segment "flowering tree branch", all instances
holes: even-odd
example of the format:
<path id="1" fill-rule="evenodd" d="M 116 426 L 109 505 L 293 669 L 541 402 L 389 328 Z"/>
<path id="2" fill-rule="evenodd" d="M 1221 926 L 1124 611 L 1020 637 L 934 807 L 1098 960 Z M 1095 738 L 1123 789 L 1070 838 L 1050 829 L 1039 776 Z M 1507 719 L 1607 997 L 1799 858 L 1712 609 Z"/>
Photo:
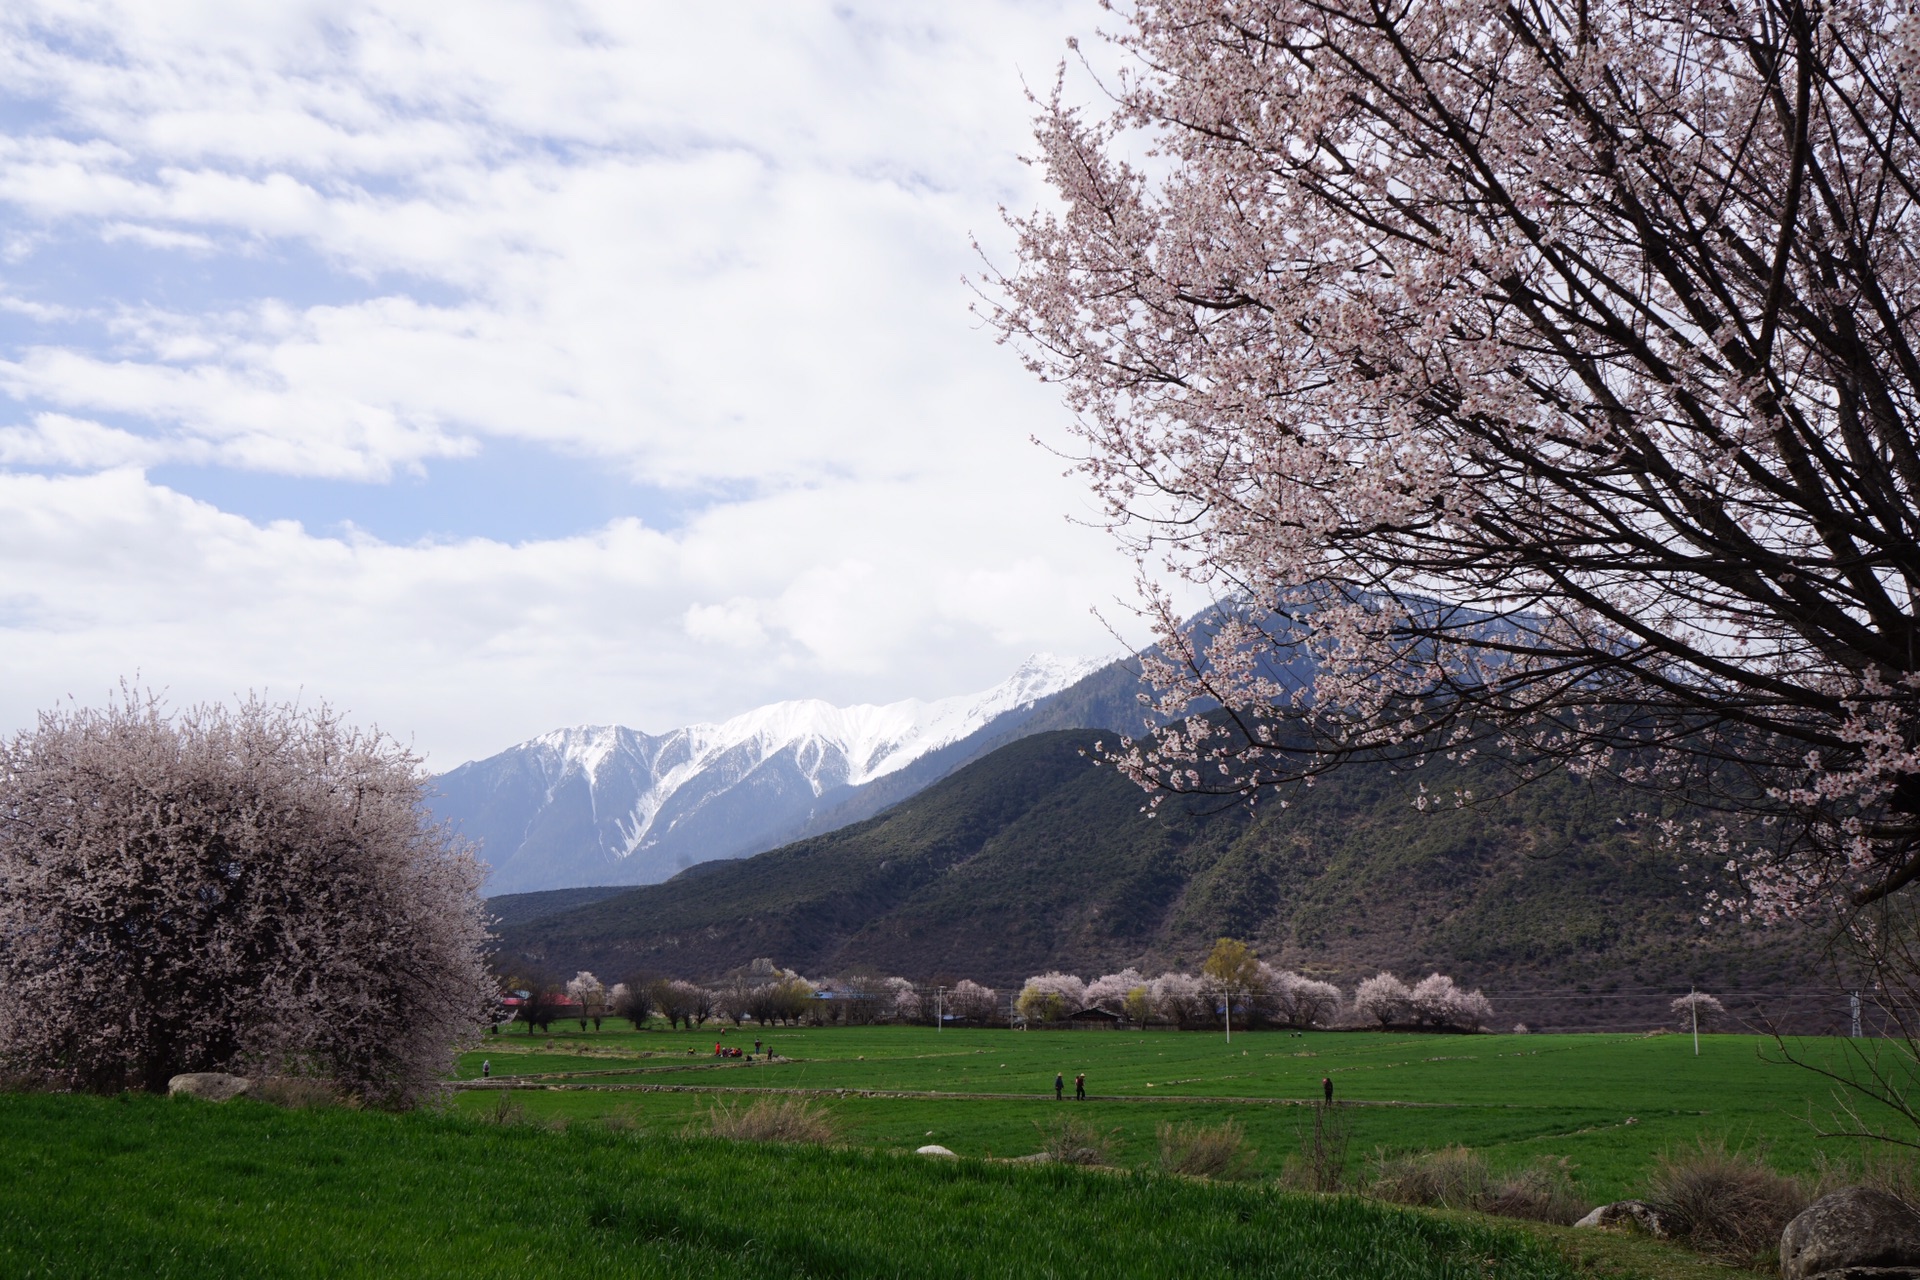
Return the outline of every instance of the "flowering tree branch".
<path id="1" fill-rule="evenodd" d="M 1156 791 L 1254 794 L 1357 757 L 1418 760 L 1496 747 L 1524 768 L 1598 771 L 1721 808 L 1727 825 L 1675 834 L 1723 850 L 1745 883 L 1732 909 L 1765 916 L 1884 897 L 1920 878 L 1920 363 L 1911 338 L 1920 285 L 1913 20 L 1891 0 L 1825 5 L 1804 0 L 1565 0 L 1135 0 L 1112 39 L 1130 57 L 1099 119 L 1053 95 L 1039 104 L 1038 153 L 1060 205 L 1017 220 L 1018 265 L 986 280 L 993 319 L 1037 374 L 1062 386 L 1085 448 L 1081 465 L 1144 574 L 1181 574 L 1233 606 L 1227 623 L 1196 639 L 1161 592 L 1147 591 L 1162 643 L 1149 671 L 1167 727 L 1113 757 Z"/>

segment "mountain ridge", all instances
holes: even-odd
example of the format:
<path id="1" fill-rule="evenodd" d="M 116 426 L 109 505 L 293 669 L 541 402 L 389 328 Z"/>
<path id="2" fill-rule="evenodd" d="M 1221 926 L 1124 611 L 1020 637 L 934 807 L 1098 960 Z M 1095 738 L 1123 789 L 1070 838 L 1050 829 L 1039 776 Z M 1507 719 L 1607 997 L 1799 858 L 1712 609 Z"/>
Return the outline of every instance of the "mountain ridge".
<path id="1" fill-rule="evenodd" d="M 1089 759 L 1097 732 L 1066 730 L 1022 736 L 873 818 L 816 837 L 502 928 L 500 963 L 628 976 L 647 972 L 710 979 L 764 955 L 813 975 L 880 971 L 940 982 L 966 976 L 999 987 L 1057 967 L 1090 976 L 1132 965 L 1146 971 L 1195 967 L 1218 935 L 1247 938 L 1272 962 L 1349 985 L 1381 968 L 1417 976 L 1435 968 L 1471 984 L 1647 985 L 1802 984 L 1817 966 L 1804 936 L 1704 930 L 1670 857 L 1651 839 L 1647 797 L 1556 774 L 1509 795 L 1460 808 L 1417 810 L 1407 772 L 1359 765 L 1333 771 L 1280 806 L 1170 800 L 1148 819 L 1135 785 Z M 1427 786 L 1492 794 L 1497 762 L 1429 765 Z"/>
<path id="2" fill-rule="evenodd" d="M 434 814 L 477 843 L 490 866 L 489 894 L 656 882 L 699 862 L 749 854 L 877 812 L 1008 739 L 1051 697 L 1104 669 L 1098 660 L 1069 660 L 1041 654 L 1029 658 L 1008 680 L 973 695 L 841 708 L 817 699 L 770 704 L 718 723 L 690 725 L 655 735 L 610 724 L 560 728 L 437 777 Z"/>

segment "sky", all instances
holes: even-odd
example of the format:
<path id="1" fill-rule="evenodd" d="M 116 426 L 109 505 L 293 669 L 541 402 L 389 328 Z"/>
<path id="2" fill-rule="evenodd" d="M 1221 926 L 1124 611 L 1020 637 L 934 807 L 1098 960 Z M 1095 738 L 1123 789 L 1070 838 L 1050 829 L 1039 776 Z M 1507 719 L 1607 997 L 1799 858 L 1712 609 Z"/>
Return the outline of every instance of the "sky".
<path id="1" fill-rule="evenodd" d="M 946 696 L 997 684 L 1030 652 L 1099 657 L 1130 641 L 1133 565 L 1100 529 L 1084 483 L 1066 474 L 1067 412 L 977 317 L 965 276 L 1012 258 L 1000 211 L 1042 205 L 1025 90 L 1050 87 L 1069 40 L 1098 28 L 1094 0 L 720 4 L 287 0 L 8 1 L 0 14 L 0 728 L 12 732 L 66 698 L 93 705 L 131 677 L 182 703 L 248 693 L 325 703 L 391 732 L 443 769 L 565 724 L 616 723 L 655 732 L 793 697 L 865 703 Z"/>

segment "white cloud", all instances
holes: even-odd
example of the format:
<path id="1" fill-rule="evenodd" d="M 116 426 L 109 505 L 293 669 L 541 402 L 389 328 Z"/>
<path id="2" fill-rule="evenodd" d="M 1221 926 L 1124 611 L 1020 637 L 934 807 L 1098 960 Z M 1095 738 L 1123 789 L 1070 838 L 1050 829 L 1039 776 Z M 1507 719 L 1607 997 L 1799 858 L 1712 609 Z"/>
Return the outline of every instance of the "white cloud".
<path id="1" fill-rule="evenodd" d="M 53 477 L 0 472 L 2 723 L 20 723 L 53 693 L 99 691 L 133 666 L 193 697 L 268 684 L 333 697 L 455 759 L 570 721 L 615 719 L 658 728 L 793 695 L 872 700 L 984 688 L 1032 649 L 1101 653 L 1112 643 L 1087 610 L 1126 592 L 1130 572 L 1097 533 L 1065 523 L 1084 496 L 1027 437 L 1060 438 L 1061 409 L 968 314 L 971 232 L 1004 250 L 997 209 L 1043 198 L 1015 156 L 1028 142 L 1022 79 L 1045 84 L 1068 36 L 1097 18 L 1093 0 L 715 6 L 506 3 L 22 2 L 0 11 L 0 85 L 27 122 L 0 139 L 0 200 L 11 222 L 0 308 L 20 321 L 0 351 L 0 391 L 17 406 L 0 432 L 0 465 L 96 473 Z M 382 483 L 505 445 L 551 449 L 656 489 L 733 495 L 670 533 L 631 521 L 517 546 L 507 535 L 406 545 L 242 519 L 143 479 L 138 469 L 182 461 L 252 473 Z"/>
<path id="2" fill-rule="evenodd" d="M 91 421 L 53 413 L 36 414 L 30 426 L 0 427 L 0 464 L 35 467 L 76 468 L 92 470 L 147 466 L 167 460 L 181 452 L 153 439 Z"/>

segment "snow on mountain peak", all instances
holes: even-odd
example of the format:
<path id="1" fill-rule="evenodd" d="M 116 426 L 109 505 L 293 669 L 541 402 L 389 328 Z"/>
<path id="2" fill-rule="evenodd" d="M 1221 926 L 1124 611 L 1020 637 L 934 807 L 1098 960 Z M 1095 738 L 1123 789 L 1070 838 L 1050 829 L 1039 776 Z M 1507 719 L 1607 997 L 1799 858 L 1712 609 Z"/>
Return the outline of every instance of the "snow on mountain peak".
<path id="1" fill-rule="evenodd" d="M 600 812 L 601 775 L 616 754 L 627 759 L 614 773 L 640 785 L 619 801 L 619 815 L 604 814 L 620 828 L 618 857 L 636 852 L 658 835 L 654 828 L 670 805 L 685 787 L 725 789 L 785 751 L 815 797 L 839 787 L 857 787 L 903 768 L 930 753 L 971 736 L 1002 715 L 1026 708 L 1100 668 L 1100 661 L 1063 659 L 1042 652 L 1028 657 L 1008 680 L 983 691 L 930 701 L 910 699 L 888 704 L 839 707 L 819 699 L 790 700 L 759 707 L 718 723 L 698 723 L 655 736 L 607 724 L 555 729 L 520 748 L 538 762 L 550 799 L 569 777 L 585 777 L 591 810 Z"/>

